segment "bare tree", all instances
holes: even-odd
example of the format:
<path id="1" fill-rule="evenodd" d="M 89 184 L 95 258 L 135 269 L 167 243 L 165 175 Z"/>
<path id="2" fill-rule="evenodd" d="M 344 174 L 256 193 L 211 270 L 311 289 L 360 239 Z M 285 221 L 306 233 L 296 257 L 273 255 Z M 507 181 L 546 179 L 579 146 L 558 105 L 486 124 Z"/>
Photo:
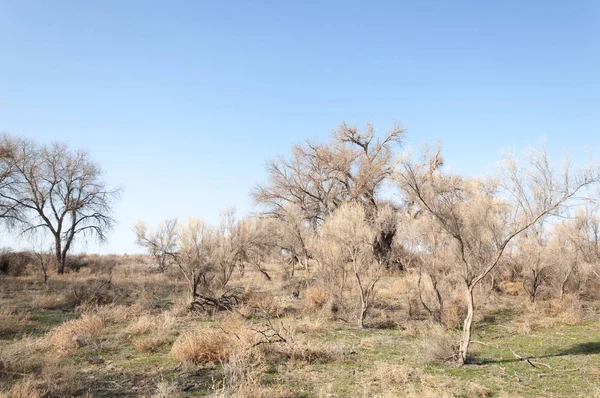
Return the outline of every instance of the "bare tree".
<path id="1" fill-rule="evenodd" d="M 199 307 L 203 309 L 224 310 L 230 310 L 237 301 L 237 296 L 225 290 L 235 270 L 242 272 L 248 264 L 258 267 L 259 271 L 269 279 L 269 275 L 262 267 L 262 263 L 271 249 L 272 243 L 269 237 L 265 235 L 268 231 L 263 230 L 259 221 L 251 219 L 236 220 L 233 208 L 222 213 L 220 225 L 216 227 L 207 224 L 200 219 L 190 218 L 187 224 L 179 226 L 177 230 L 177 250 L 167 255 L 173 258 L 177 266 L 188 283 L 190 295 L 192 296 L 192 307 Z"/>
<path id="2" fill-rule="evenodd" d="M 154 258 L 159 271 L 164 272 L 168 267 L 173 259 L 173 254 L 178 250 L 177 229 L 177 219 L 169 219 L 160 222 L 155 231 L 150 231 L 144 222 L 139 221 L 134 225 L 134 230 L 136 237 L 136 244 L 146 249 Z"/>
<path id="3" fill-rule="evenodd" d="M 0 192 L 0 198 L 12 206 L 20 209 L 23 214 L 19 219 L 24 232 L 45 228 L 53 237 L 58 273 L 64 273 L 67 256 L 76 237 L 80 236 L 84 238 L 94 237 L 101 241 L 106 241 L 106 232 L 114 226 L 115 222 L 110 214 L 114 200 L 118 197 L 120 190 L 108 188 L 102 177 L 103 173 L 100 167 L 90 159 L 86 152 L 70 150 L 66 145 L 57 143 L 47 146 L 41 146 L 24 139 L 11 139 L 11 145 L 5 145 L 2 149 L 4 160 L 11 167 L 13 172 L 10 178 L 10 189 Z"/>
<path id="4" fill-rule="evenodd" d="M 18 182 L 16 178 L 17 172 L 14 162 L 12 160 L 12 155 L 17 148 L 20 141 L 16 138 L 8 135 L 4 135 L 0 137 L 0 194 L 0 219 L 4 222 L 6 226 L 10 227 L 14 226 L 15 222 L 22 218 L 22 208 L 17 201 L 6 198 L 14 195 L 18 186 Z"/>
<path id="5" fill-rule="evenodd" d="M 368 124 L 364 132 L 359 132 L 357 128 L 343 123 L 332 135 L 330 142 L 325 144 L 307 143 L 293 147 L 291 159 L 281 158 L 267 163 L 268 182 L 254 189 L 253 196 L 256 203 L 264 206 L 264 213 L 283 220 L 296 216 L 288 213 L 290 209 L 297 211 L 316 231 L 325 219 L 345 202 L 358 202 L 364 206 L 367 219 L 372 222 L 376 219 L 380 205 L 380 193 L 386 181 L 392 176 L 395 165 L 394 147 L 399 146 L 404 137 L 404 130 L 399 126 L 394 126 L 392 130 L 381 139 L 377 138 L 373 127 Z M 395 232 L 394 228 L 380 230 L 374 237 L 372 246 L 378 260 L 383 263 L 389 260 L 389 253 Z M 394 226 L 388 223 L 384 227 Z"/>
<path id="6" fill-rule="evenodd" d="M 213 264 L 213 260 L 215 249 L 215 232 L 213 228 L 205 223 L 201 219 L 190 218 L 186 225 L 179 225 L 178 232 L 179 250 L 173 254 L 175 261 L 183 276 L 187 280 L 190 295 L 192 300 L 191 305 L 192 309 L 195 305 L 204 306 L 205 302 L 214 300 L 213 287 L 213 282 L 216 277 L 216 271 Z"/>
<path id="7" fill-rule="evenodd" d="M 547 156 L 531 156 L 529 169 L 518 167 L 515 161 L 509 158 L 505 159 L 502 169 L 505 173 L 502 186 L 495 180 L 466 179 L 442 171 L 443 161 L 439 151 L 433 154 L 426 150 L 423 163 L 414 163 L 407 160 L 403 162 L 397 175 L 399 185 L 421 210 L 430 214 L 437 220 L 441 228 L 453 238 L 456 263 L 460 265 L 466 293 L 467 314 L 464 320 L 458 355 L 459 365 L 467 361 L 475 307 L 473 290 L 500 262 L 507 247 L 514 239 L 547 215 L 557 213 L 583 188 L 600 180 L 598 171 L 591 167 L 575 175 L 571 175 L 568 164 L 560 178 L 549 165 Z M 533 214 L 527 211 L 528 204 L 536 197 L 543 197 L 545 205 Z M 535 180 L 525 188 L 519 181 Z"/>
<path id="8" fill-rule="evenodd" d="M 41 270 L 44 282 L 47 283 L 49 269 L 53 255 L 54 250 L 52 246 L 47 246 L 44 237 L 37 234 L 33 234 L 31 238 L 31 251 L 40 270 Z"/>
<path id="9" fill-rule="evenodd" d="M 376 267 L 372 251 L 373 229 L 366 220 L 365 211 L 361 204 L 344 203 L 335 213 L 329 217 L 321 228 L 319 244 L 322 248 L 321 253 L 331 257 L 342 272 L 337 274 L 344 279 L 341 283 L 345 284 L 348 275 L 352 275 L 358 291 L 360 300 L 360 310 L 358 318 L 360 328 L 364 326 L 365 319 L 374 297 L 375 287 L 381 275 L 380 267 Z M 325 269 L 329 273 L 332 269 Z"/>

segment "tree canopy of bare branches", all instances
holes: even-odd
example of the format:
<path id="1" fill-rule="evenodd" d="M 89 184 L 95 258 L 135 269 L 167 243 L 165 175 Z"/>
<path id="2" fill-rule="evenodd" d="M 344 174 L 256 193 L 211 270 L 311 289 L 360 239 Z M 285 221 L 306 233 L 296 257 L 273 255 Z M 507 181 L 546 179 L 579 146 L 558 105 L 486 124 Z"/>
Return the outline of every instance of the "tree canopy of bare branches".
<path id="1" fill-rule="evenodd" d="M 333 132 L 329 143 L 320 144 L 309 142 L 294 146 L 290 158 L 281 157 L 266 164 L 268 183 L 256 187 L 252 194 L 256 203 L 263 206 L 265 214 L 284 220 L 291 218 L 296 219 L 299 215 L 315 230 L 324 222 L 326 218 L 344 203 L 349 202 L 361 203 L 364 207 L 369 220 L 374 220 L 380 205 L 379 195 L 384 184 L 392 175 L 395 165 L 395 157 L 394 148 L 400 145 L 404 137 L 404 131 L 398 124 L 382 138 L 376 137 L 374 127 L 368 124 L 364 132 L 360 132 L 357 128 L 344 123 Z M 392 228 L 381 231 L 383 236 L 376 236 L 373 249 L 380 252 L 381 261 L 386 261 L 389 248 L 388 244 L 393 238 L 396 231 Z M 298 226 L 297 219 L 293 221 Z"/>
<path id="2" fill-rule="evenodd" d="M 7 136 L 2 139 L 1 147 L 2 163 L 11 171 L 5 182 L 4 189 L 0 190 L 0 199 L 10 208 L 17 210 L 19 224 L 23 233 L 44 229 L 52 235 L 59 274 L 64 272 L 67 256 L 76 237 L 89 238 L 93 237 L 101 241 L 106 241 L 106 232 L 114 226 L 115 222 L 111 215 L 114 200 L 120 195 L 120 190 L 109 188 L 103 180 L 103 173 L 100 167 L 91 160 L 87 152 L 81 151 L 73 151 L 64 144 L 39 145 L 29 140 Z"/>
<path id="3" fill-rule="evenodd" d="M 470 341 L 474 310 L 473 290 L 499 263 L 509 244 L 516 238 L 546 217 L 558 214 L 585 187 L 600 181 L 600 173 L 592 166 L 573 174 L 567 165 L 559 176 L 552 167 L 544 151 L 530 153 L 528 167 L 520 167 L 515 160 L 510 158 L 505 159 L 501 168 L 501 183 L 496 179 L 468 179 L 444 172 L 440 150 L 434 153 L 425 150 L 422 163 L 406 160 L 402 163 L 396 177 L 400 187 L 406 194 L 408 200 L 416 204 L 420 210 L 432 216 L 443 230 L 453 238 L 455 263 L 460 270 L 466 291 L 467 316 L 464 321 L 458 357 L 459 363 L 464 364 L 466 360 Z"/>

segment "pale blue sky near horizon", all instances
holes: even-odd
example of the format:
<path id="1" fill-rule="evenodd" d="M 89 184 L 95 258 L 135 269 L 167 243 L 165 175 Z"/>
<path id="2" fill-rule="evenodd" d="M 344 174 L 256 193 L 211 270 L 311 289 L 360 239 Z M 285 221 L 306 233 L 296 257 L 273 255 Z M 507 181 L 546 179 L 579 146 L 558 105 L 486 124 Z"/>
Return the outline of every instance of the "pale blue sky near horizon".
<path id="1" fill-rule="evenodd" d="M 575 162 L 589 150 L 600 156 L 600 1 L 315 1 L 291 2 L 277 1 L 230 2 L 186 1 L 0 1 L 0 132 L 18 134 L 41 142 L 64 141 L 74 148 L 86 149 L 105 171 L 108 184 L 125 188 L 113 214 L 119 223 L 106 245 L 80 245 L 75 249 L 106 253 L 134 253 L 142 250 L 134 245 L 133 224 L 139 218 L 154 226 L 163 218 L 197 216 L 216 223 L 220 209 L 236 205 L 241 216 L 252 210 L 249 192 L 254 185 L 265 180 L 265 160 L 289 154 L 292 144 L 308 139 L 325 140 L 342 121 L 361 126 L 370 121 L 382 134 L 398 121 L 408 130 L 406 146 L 418 150 L 423 143 L 440 141 L 448 165 L 462 174 L 481 174 L 499 159 L 501 148 L 521 151 L 544 137 L 552 154 L 558 157 L 567 149 Z M 11 241 L 3 235 L 1 246 Z"/>

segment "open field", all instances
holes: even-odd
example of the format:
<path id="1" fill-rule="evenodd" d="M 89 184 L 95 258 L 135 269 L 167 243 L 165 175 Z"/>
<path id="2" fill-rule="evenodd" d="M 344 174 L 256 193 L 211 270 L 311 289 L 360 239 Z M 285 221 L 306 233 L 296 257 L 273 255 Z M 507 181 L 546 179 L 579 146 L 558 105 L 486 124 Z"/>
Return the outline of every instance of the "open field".
<path id="1" fill-rule="evenodd" d="M 37 276 L 3 277 L 0 281 L 0 387 L 3 397 L 125 396 L 156 397 L 233 396 L 292 397 L 393 397 L 398 396 L 441 397 L 529 397 L 600 396 L 600 301 L 591 297 L 541 301 L 531 305 L 522 297 L 487 291 L 478 312 L 469 363 L 462 367 L 438 360 L 458 339 L 458 329 L 445 329 L 431 321 L 415 304 L 406 280 L 412 278 L 411 272 L 386 275 L 378 286 L 375 304 L 366 317 L 366 328 L 362 329 L 342 314 L 332 315 L 324 292 L 315 287 L 303 288 L 311 278 L 302 269 L 292 278 L 286 277 L 274 266 L 267 268 L 273 279 L 269 281 L 255 269 L 235 274 L 228 289 L 237 292 L 241 300 L 234 310 L 211 313 L 190 312 L 185 301 L 185 286 L 172 269 L 163 274 L 150 271 L 147 265 L 117 265 L 110 276 L 87 268 L 63 275 L 52 275 L 45 286 Z"/>

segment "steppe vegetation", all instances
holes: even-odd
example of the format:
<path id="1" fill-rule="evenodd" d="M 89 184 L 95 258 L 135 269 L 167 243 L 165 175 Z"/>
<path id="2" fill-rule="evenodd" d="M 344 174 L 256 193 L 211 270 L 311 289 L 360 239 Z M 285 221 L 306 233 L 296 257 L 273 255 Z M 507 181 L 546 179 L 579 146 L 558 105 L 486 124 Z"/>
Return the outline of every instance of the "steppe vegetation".
<path id="1" fill-rule="evenodd" d="M 7 228 L 32 244 L 29 252 L 0 252 L 0 397 L 130 396 L 161 397 L 460 397 L 567 396 L 600 397 L 600 215 L 597 202 L 600 171 L 594 163 L 577 169 L 565 162 L 558 170 L 542 147 L 520 156 L 503 156 L 493 177 L 465 177 L 446 170 L 440 149 L 425 148 L 418 158 L 402 151 L 403 129 L 397 125 L 386 135 L 377 135 L 370 125 L 364 131 L 342 124 L 325 143 L 308 142 L 294 146 L 291 155 L 267 162 L 267 180 L 252 191 L 256 213 L 238 218 L 234 209 L 224 210 L 217 226 L 194 217 L 183 221 L 169 218 L 154 227 L 141 220 L 133 227 L 132 239 L 148 253 L 141 255 L 74 255 L 69 250 L 74 240 L 84 236 L 102 239 L 114 223 L 109 210 L 120 192 L 103 183 L 101 169 L 83 152 L 74 152 L 64 145 L 43 146 L 6 135 L 1 144 L 0 209 Z"/>

